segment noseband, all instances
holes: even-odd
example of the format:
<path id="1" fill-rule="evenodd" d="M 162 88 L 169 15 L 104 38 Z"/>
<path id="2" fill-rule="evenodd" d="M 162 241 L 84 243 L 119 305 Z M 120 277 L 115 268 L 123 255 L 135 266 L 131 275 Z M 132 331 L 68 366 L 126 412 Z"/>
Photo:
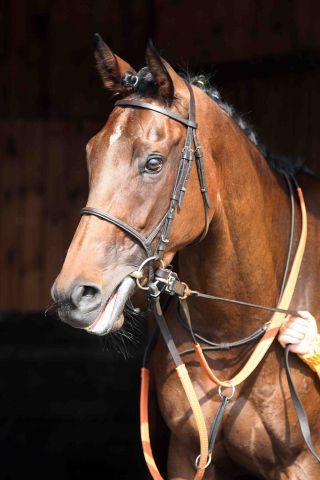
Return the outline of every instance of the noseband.
<path id="1" fill-rule="evenodd" d="M 181 209 L 188 179 L 191 171 L 193 156 L 195 157 L 199 181 L 203 202 L 205 214 L 205 225 L 200 236 L 196 241 L 199 242 L 206 236 L 209 225 L 209 218 L 208 211 L 211 206 L 207 187 L 204 164 L 203 154 L 196 135 L 197 128 L 195 110 L 196 110 L 194 94 L 190 85 L 186 84 L 189 91 L 189 109 L 188 120 L 178 114 L 154 104 L 132 100 L 123 99 L 116 102 L 115 106 L 123 107 L 138 108 L 154 111 L 172 119 L 187 127 L 185 144 L 181 153 L 176 177 L 168 209 L 160 222 L 147 237 L 144 236 L 131 226 L 124 221 L 108 213 L 93 207 L 86 207 L 81 209 L 80 215 L 93 215 L 101 219 L 109 222 L 115 225 L 137 241 L 143 249 L 148 257 L 155 257 L 158 261 L 163 258 L 165 249 L 168 244 L 172 226 L 176 211 Z M 152 252 L 151 247 L 153 242 L 159 235 L 159 240 L 154 252 Z"/>

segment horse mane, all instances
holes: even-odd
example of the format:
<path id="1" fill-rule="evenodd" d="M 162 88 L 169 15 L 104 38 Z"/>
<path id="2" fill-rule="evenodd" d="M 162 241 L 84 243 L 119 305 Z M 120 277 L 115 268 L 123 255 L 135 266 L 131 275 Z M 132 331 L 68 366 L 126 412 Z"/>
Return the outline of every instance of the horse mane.
<path id="1" fill-rule="evenodd" d="M 295 175 L 302 172 L 312 174 L 312 171 L 306 165 L 303 159 L 300 158 L 292 159 L 285 156 L 273 155 L 264 144 L 259 141 L 257 135 L 252 127 L 241 115 L 237 113 L 233 106 L 225 102 L 222 98 L 220 93 L 215 86 L 211 85 L 210 75 L 194 75 L 184 71 L 179 73 L 182 78 L 191 84 L 196 86 L 206 93 L 210 99 L 216 103 L 220 108 L 226 112 L 233 121 L 237 124 L 247 137 L 258 149 L 271 167 L 281 173 L 285 173 L 289 175 Z M 157 86 L 148 67 L 143 67 L 137 74 L 139 80 L 135 88 L 135 92 L 138 97 L 145 96 L 157 96 Z"/>

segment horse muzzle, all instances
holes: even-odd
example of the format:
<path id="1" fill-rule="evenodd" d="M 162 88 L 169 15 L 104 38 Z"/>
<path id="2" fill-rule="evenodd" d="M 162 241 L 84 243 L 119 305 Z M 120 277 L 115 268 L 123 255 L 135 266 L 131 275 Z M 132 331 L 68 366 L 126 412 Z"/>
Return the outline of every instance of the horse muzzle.
<path id="1" fill-rule="evenodd" d="M 90 333 L 98 335 L 105 335 L 112 331 L 115 331 L 121 328 L 124 320 L 123 311 L 126 303 L 132 295 L 136 286 L 135 280 L 129 276 L 125 276 L 111 294 L 107 295 L 103 295 L 101 288 L 93 284 L 89 285 L 75 284 L 72 288 L 69 294 L 62 299 L 54 285 L 52 289 L 52 297 L 58 305 L 58 313 L 61 320 L 73 327 L 83 329 Z"/>

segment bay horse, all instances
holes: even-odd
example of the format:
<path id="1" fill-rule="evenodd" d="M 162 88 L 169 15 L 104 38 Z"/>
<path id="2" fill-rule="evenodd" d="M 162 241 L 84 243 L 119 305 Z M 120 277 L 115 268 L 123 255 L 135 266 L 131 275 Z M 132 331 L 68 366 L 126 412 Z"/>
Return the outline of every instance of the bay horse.
<path id="1" fill-rule="evenodd" d="M 87 144 L 87 160 L 90 186 L 87 204 L 68 251 L 63 267 L 52 288 L 52 294 L 62 321 L 97 335 L 113 334 L 123 326 L 125 305 L 138 289 L 132 275 L 163 240 L 162 267 L 167 267 L 176 256 L 180 278 L 193 289 L 210 294 L 270 306 L 278 304 L 289 241 L 291 208 L 286 181 L 279 168 L 264 156 L 253 135 L 221 100 L 216 90 L 207 85 L 204 79 L 195 78 L 187 82 L 161 57 L 151 44 L 146 49 L 146 66 L 138 72 L 118 56 L 96 35 L 97 66 L 105 87 L 122 98 L 126 104 L 116 104 L 105 125 Z M 214 461 L 205 471 L 206 480 L 235 479 L 246 473 L 264 479 L 320 479 L 320 466 L 307 450 L 298 427 L 284 372 L 281 347 L 275 341 L 263 360 L 247 380 L 237 387 L 235 394 L 226 407 L 214 453 Z M 152 351 L 151 370 L 158 405 L 170 433 L 166 475 L 169 480 L 186 480 L 194 477 L 194 460 L 199 452 L 197 430 L 189 405 L 163 341 L 158 338 Z M 269 320 L 269 312 L 245 309 L 242 305 L 211 301 L 191 297 L 189 303 L 190 313 L 195 330 L 215 342 L 232 342 L 249 335 Z M 307 309 L 317 315 L 320 308 L 319 276 L 320 266 L 320 192 L 318 180 L 308 172 L 294 173 L 305 194 L 308 216 L 308 240 L 291 307 Z M 175 213 L 168 238 L 163 236 L 163 227 L 179 170 L 179 159 L 190 128 L 190 97 L 195 101 L 198 140 L 203 150 L 203 171 L 193 162 L 185 176 L 184 199 Z M 295 356 L 292 360 L 294 381 L 308 414 L 316 448 L 320 446 L 320 416 L 319 383 L 314 373 Z M 201 369 L 193 352 L 184 358 L 208 428 L 220 404 L 217 389 Z M 248 345 L 224 351 L 207 352 L 208 362 L 223 379 L 233 377 L 248 357 Z M 188 332 L 177 318 L 176 304 L 171 302 L 166 311 L 167 323 L 180 351 L 192 347 Z M 299 232 L 301 220 L 298 214 L 294 220 L 295 232 Z M 205 206 L 204 191 L 210 199 Z M 295 233 L 294 247 L 299 243 Z"/>

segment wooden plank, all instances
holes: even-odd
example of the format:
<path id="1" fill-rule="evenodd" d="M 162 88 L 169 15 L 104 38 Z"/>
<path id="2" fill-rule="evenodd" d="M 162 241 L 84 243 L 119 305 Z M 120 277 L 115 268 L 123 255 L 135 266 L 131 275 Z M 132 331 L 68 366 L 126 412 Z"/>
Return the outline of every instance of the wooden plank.
<path id="1" fill-rule="evenodd" d="M 21 240 L 22 244 L 20 272 L 21 273 L 20 282 L 21 295 L 20 298 L 20 308 L 25 311 L 29 311 L 39 308 L 41 301 L 41 287 L 43 280 L 43 255 L 42 230 L 44 221 L 43 214 L 43 195 L 44 191 L 43 184 L 43 151 L 44 147 L 43 130 L 43 121 L 29 121 L 21 123 L 18 133 L 21 142 L 25 147 L 23 152 L 21 164 L 22 177 L 21 181 L 23 186 L 20 197 L 21 201 L 21 213 L 23 220 L 23 228 Z"/>
<path id="2" fill-rule="evenodd" d="M 50 296 L 50 289 L 62 265 L 68 242 L 66 237 L 68 205 L 66 195 L 66 172 L 69 167 L 69 161 L 66 148 L 70 140 L 70 125 L 66 122 L 53 121 L 45 123 L 45 172 L 43 180 L 45 188 L 44 211 L 44 215 L 46 220 L 43 229 L 43 241 L 44 261 L 43 265 L 44 269 L 43 274 L 44 279 L 41 291 L 41 307 L 46 308 L 51 301 Z"/>
<path id="3" fill-rule="evenodd" d="M 306 110 L 304 119 L 305 121 L 302 125 L 299 135 L 306 139 L 306 157 L 311 169 L 320 177 L 320 142 L 318 118 L 320 109 L 320 93 L 319 89 L 320 75 L 310 75 L 306 78 L 306 82 L 304 86 L 304 94 Z"/>
<path id="4" fill-rule="evenodd" d="M 68 146 L 68 160 L 69 158 L 68 168 L 66 172 L 66 193 L 68 206 L 67 213 L 67 222 L 68 226 L 66 232 L 70 242 L 72 238 L 77 225 L 80 219 L 79 213 L 81 208 L 86 204 L 88 193 L 88 179 L 86 163 L 86 152 L 85 147 L 91 136 L 98 131 L 97 122 L 92 122 L 88 121 L 79 123 L 73 126 L 70 139 Z"/>
<path id="5" fill-rule="evenodd" d="M 20 305 L 21 285 L 20 281 L 21 275 L 20 269 L 21 241 L 23 226 L 20 195 L 22 187 L 21 178 L 21 169 L 22 147 L 17 131 L 19 127 L 16 122 L 9 122 L 2 125 L 1 132 L 1 167 L 2 173 L 1 206 L 1 220 L 0 227 L 2 240 L 1 257 L 1 288 L 0 297 L 2 310 L 18 310 Z"/>

